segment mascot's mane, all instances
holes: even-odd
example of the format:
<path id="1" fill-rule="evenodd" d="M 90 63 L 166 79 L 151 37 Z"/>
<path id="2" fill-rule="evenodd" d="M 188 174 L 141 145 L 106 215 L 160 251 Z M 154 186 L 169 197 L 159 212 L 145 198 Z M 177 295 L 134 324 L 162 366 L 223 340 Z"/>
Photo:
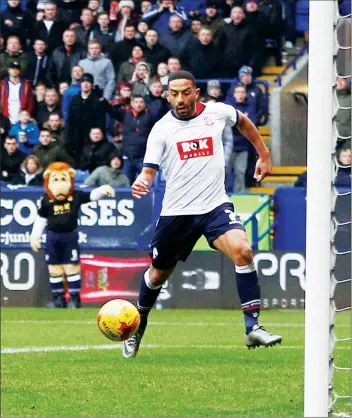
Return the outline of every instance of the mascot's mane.
<path id="1" fill-rule="evenodd" d="M 69 193 L 67 197 L 72 196 L 74 189 L 74 184 L 75 170 L 68 164 L 64 162 L 54 162 L 48 166 L 43 175 L 44 181 L 44 188 L 50 200 L 55 200 L 55 196 L 54 195 L 49 188 L 48 183 L 49 185 L 49 179 L 52 173 L 68 173 L 70 178 L 71 183 L 71 187 Z"/>

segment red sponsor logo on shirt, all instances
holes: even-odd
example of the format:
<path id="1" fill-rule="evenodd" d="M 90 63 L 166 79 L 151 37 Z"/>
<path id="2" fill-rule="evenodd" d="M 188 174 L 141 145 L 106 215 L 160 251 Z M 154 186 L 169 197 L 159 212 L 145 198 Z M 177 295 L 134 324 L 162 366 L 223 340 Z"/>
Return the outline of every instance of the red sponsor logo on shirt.
<path id="1" fill-rule="evenodd" d="M 177 145 L 178 150 L 181 160 L 185 160 L 193 158 L 205 157 L 210 156 L 214 154 L 213 149 L 213 137 L 207 137 L 205 138 L 193 139 L 188 141 L 178 142 Z"/>

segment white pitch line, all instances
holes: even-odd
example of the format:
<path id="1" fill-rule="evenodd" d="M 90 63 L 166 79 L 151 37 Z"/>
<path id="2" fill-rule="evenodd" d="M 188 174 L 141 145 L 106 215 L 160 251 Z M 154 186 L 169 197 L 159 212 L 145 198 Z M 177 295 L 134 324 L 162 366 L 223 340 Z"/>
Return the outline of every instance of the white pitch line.
<path id="1" fill-rule="evenodd" d="M 1 355 L 10 354 L 37 353 L 69 351 L 78 351 L 101 350 L 108 350 L 121 349 L 122 345 L 120 344 L 105 344 L 101 345 L 86 345 L 64 346 L 49 346 L 35 347 L 33 346 L 17 348 L 5 348 L 1 350 Z M 163 348 L 172 349 L 186 349 L 190 348 L 201 349 L 246 349 L 245 345 L 159 345 L 147 344 L 140 347 L 144 349 L 159 349 Z M 275 349 L 303 350 L 304 346 L 282 346 L 278 345 Z M 343 350 L 350 350 L 350 347 L 337 347 L 334 349 Z"/>
<path id="2" fill-rule="evenodd" d="M 170 326 L 197 327 L 201 326 L 202 327 L 222 327 L 243 326 L 243 323 L 219 322 L 214 321 L 212 322 L 164 322 L 152 321 L 147 323 L 151 325 L 162 326 Z M 58 324 L 71 325 L 69 324 L 87 325 L 96 324 L 96 321 L 90 320 L 2 320 L 0 324 Z M 263 324 L 267 327 L 274 327 L 297 328 L 304 328 L 304 323 L 266 323 Z M 350 324 L 337 324 L 336 327 L 339 328 L 350 328 Z"/>

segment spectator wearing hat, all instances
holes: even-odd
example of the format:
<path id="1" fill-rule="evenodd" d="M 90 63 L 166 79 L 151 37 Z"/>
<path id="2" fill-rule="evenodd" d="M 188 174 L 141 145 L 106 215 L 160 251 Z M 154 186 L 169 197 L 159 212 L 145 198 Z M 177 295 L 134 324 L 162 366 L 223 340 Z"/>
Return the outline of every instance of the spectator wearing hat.
<path id="1" fill-rule="evenodd" d="M 233 188 L 233 193 L 244 193 L 246 188 L 246 173 L 248 166 L 248 160 L 254 149 L 250 142 L 246 138 L 236 127 L 224 130 L 225 164 L 227 168 L 227 173 L 234 171 L 235 176 Z M 254 124 L 256 123 L 256 115 L 254 103 L 247 100 L 247 93 L 245 85 L 237 85 L 234 91 L 233 98 L 226 100 L 226 104 L 231 105 L 251 119 Z M 249 167 L 252 169 L 255 167 Z"/>
<path id="2" fill-rule="evenodd" d="M 62 36 L 64 31 L 66 27 L 65 23 L 59 20 L 57 14 L 57 7 L 55 3 L 50 1 L 45 4 L 44 11 L 44 19 L 37 21 L 34 27 L 34 38 L 36 39 L 40 38 L 45 40 L 47 44 L 47 52 L 49 56 L 55 48 L 62 44 Z"/>
<path id="3" fill-rule="evenodd" d="M 158 33 L 156 29 L 148 29 L 146 33 L 145 39 L 145 43 L 144 54 L 146 60 L 151 66 L 152 75 L 157 73 L 157 67 L 160 62 L 166 62 L 171 55 L 170 50 L 166 47 L 162 46 L 159 41 L 159 37 Z"/>
<path id="4" fill-rule="evenodd" d="M 98 14 L 97 21 L 97 27 L 94 28 L 91 33 L 90 39 L 99 41 L 102 48 L 103 53 L 107 53 L 110 47 L 115 41 L 116 31 L 110 28 L 110 20 L 108 12 L 102 12 Z"/>
<path id="5" fill-rule="evenodd" d="M 176 16 L 180 17 L 182 22 L 188 23 L 188 18 L 186 13 L 182 7 L 177 4 L 176 0 L 158 0 L 156 5 L 152 6 L 150 10 L 141 17 L 148 22 L 149 26 L 157 30 L 161 37 L 168 32 L 170 19 L 172 16 Z"/>
<path id="6" fill-rule="evenodd" d="M 116 74 L 118 73 L 121 63 L 125 62 L 131 57 L 132 51 L 134 47 L 140 45 L 136 39 L 136 29 L 133 23 L 127 22 L 124 31 L 124 36 L 123 40 L 113 44 L 109 49 L 109 56 L 114 66 Z"/>
<path id="7" fill-rule="evenodd" d="M 149 92 L 148 88 L 150 77 L 150 70 L 149 65 L 145 62 L 139 62 L 136 66 L 136 67 L 131 80 L 132 88 L 132 96 L 141 95 L 143 96 Z"/>
<path id="8" fill-rule="evenodd" d="M 123 159 L 118 152 L 115 151 L 109 154 L 108 160 L 108 164 L 96 168 L 85 181 L 84 184 L 91 187 L 98 187 L 104 185 L 109 185 L 116 188 L 130 187 L 130 183 L 128 178 L 122 169 L 123 169 Z"/>
<path id="9" fill-rule="evenodd" d="M 103 133 L 101 129 L 97 127 L 91 127 L 89 135 L 90 140 L 84 148 L 81 156 L 79 164 L 79 168 L 83 170 L 87 170 L 91 173 L 97 168 L 101 166 L 109 164 L 109 156 L 115 149 L 114 145 L 105 138 Z"/>
<path id="10" fill-rule="evenodd" d="M 124 39 L 124 32 L 127 22 L 137 25 L 138 19 L 139 19 L 138 14 L 133 11 L 135 6 L 133 0 L 120 0 L 118 6 L 118 10 L 116 22 L 116 26 L 115 43 Z"/>
<path id="11" fill-rule="evenodd" d="M 1 160 L 0 165 L 0 180 L 7 183 L 11 183 L 13 179 L 18 172 L 21 164 L 27 156 L 24 152 L 20 151 L 18 142 L 15 136 L 9 136 L 9 135 L 5 137 L 4 148 L 5 149 L 1 150 L 0 156 Z"/>
<path id="12" fill-rule="evenodd" d="M 73 97 L 69 106 L 68 116 L 66 128 L 66 133 L 65 148 L 78 164 L 80 159 L 81 152 L 85 145 L 90 142 L 90 132 L 92 127 L 100 128 L 104 135 L 106 131 L 106 115 L 104 101 L 101 100 L 102 96 L 102 91 L 98 86 L 93 89 L 94 83 L 94 79 L 92 75 L 88 73 L 82 75 L 81 84 L 81 93 Z"/>
<path id="13" fill-rule="evenodd" d="M 90 38 L 90 36 L 94 26 L 94 19 L 93 12 L 91 9 L 87 8 L 83 8 L 81 14 L 80 19 L 82 23 L 74 28 L 73 31 L 74 31 L 76 36 L 77 44 L 81 49 L 87 50 L 88 41 Z"/>
<path id="14" fill-rule="evenodd" d="M 19 120 L 19 115 L 21 110 L 27 110 L 31 116 L 33 116 L 34 110 L 34 99 L 30 82 L 20 77 L 21 71 L 21 67 L 19 62 L 14 61 L 9 63 L 8 72 L 9 76 L 1 80 L 0 85 L 0 102 L 2 105 L 2 114 L 10 119 L 11 124 L 16 124 Z M 9 97 L 12 97 L 11 101 L 9 101 Z"/>
<path id="15" fill-rule="evenodd" d="M 218 43 L 219 37 L 221 30 L 225 24 L 225 22 L 218 12 L 218 5 L 216 1 L 212 0 L 207 0 L 206 5 L 205 14 L 199 19 L 203 27 L 210 30 L 212 34 L 214 44 L 217 45 Z"/>
<path id="16" fill-rule="evenodd" d="M 72 69 L 71 76 L 72 80 L 71 84 L 66 90 L 64 94 L 62 99 L 62 103 L 61 112 L 65 122 L 66 123 L 68 116 L 69 106 L 71 101 L 73 97 L 81 92 L 81 85 L 80 87 L 81 79 L 82 77 L 84 72 L 82 68 L 78 65 L 75 65 Z"/>
<path id="17" fill-rule="evenodd" d="M 246 66 L 242 66 L 239 71 L 238 75 L 239 77 L 234 79 L 227 93 L 227 99 L 231 99 L 233 96 L 234 89 L 238 84 L 242 84 L 246 86 L 247 94 L 249 101 L 254 101 L 255 105 L 256 113 L 256 121 L 257 125 L 268 110 L 265 101 L 265 97 L 263 92 L 261 88 L 255 82 L 253 75 L 253 71 L 250 67 Z"/>
<path id="18" fill-rule="evenodd" d="M 88 54 L 86 59 L 79 61 L 79 65 L 85 73 L 89 73 L 93 75 L 96 84 L 103 90 L 104 96 L 109 101 L 113 96 L 115 88 L 115 73 L 114 68 L 111 61 L 107 58 L 102 55 L 102 49 L 99 41 L 95 40 L 89 40 L 88 43 Z"/>
<path id="19" fill-rule="evenodd" d="M 259 42 L 256 31 L 246 23 L 244 11 L 241 7 L 235 6 L 231 11 L 231 22 L 227 24 L 222 28 L 219 40 L 219 46 L 223 52 L 224 60 L 225 75 L 229 77 L 233 77 L 243 65 L 247 65 L 253 68 L 255 74 L 260 74 L 261 70 L 260 66 L 258 66 L 258 61 L 261 53 L 258 49 Z"/>
<path id="20" fill-rule="evenodd" d="M 9 36 L 6 43 L 6 50 L 0 54 L 0 76 L 5 78 L 7 74 L 7 70 L 9 67 L 10 63 L 16 62 L 20 64 L 22 74 L 24 74 L 27 67 L 28 60 L 26 54 L 22 52 L 20 40 L 18 36 Z"/>
<path id="21" fill-rule="evenodd" d="M 199 33 L 198 38 L 192 42 L 189 42 L 182 52 L 181 57 L 182 67 L 186 70 L 191 71 L 195 77 L 201 79 L 220 76 L 222 69 L 222 55 L 220 50 L 215 45 L 212 40 L 212 33 L 210 29 L 202 28 Z"/>
<path id="22" fill-rule="evenodd" d="M 170 16 L 169 26 L 169 30 L 165 33 L 161 33 L 160 38 L 160 44 L 165 47 L 169 49 L 172 55 L 179 57 L 186 46 L 189 43 L 193 40 L 192 34 L 187 27 L 184 26 L 183 19 L 178 15 L 174 14 Z"/>
<path id="23" fill-rule="evenodd" d="M 216 101 L 214 102 L 221 102 L 223 98 L 222 97 L 221 85 L 219 81 L 220 80 L 209 80 L 207 84 L 207 99 L 212 99 Z"/>
<path id="24" fill-rule="evenodd" d="M 58 83 L 63 81 L 70 82 L 71 78 L 72 68 L 79 63 L 80 60 L 84 58 L 86 54 L 84 49 L 80 47 L 76 40 L 76 35 L 74 31 L 69 29 L 64 32 L 63 37 L 63 41 L 64 45 L 57 47 L 54 51 L 52 55 L 51 66 L 49 72 L 50 78 L 54 85 L 58 84 Z"/>
<path id="25" fill-rule="evenodd" d="M 131 57 L 125 62 L 121 64 L 118 74 L 117 78 L 118 82 L 123 81 L 127 81 L 131 82 L 134 73 L 136 68 L 136 65 L 141 62 L 144 62 L 144 53 L 143 49 L 139 44 L 132 48 Z"/>

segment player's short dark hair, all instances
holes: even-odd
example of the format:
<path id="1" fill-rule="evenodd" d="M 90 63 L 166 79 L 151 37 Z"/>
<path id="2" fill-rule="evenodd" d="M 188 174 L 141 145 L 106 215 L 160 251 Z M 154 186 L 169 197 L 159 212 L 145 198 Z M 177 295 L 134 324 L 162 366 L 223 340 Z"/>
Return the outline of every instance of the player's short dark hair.
<path id="1" fill-rule="evenodd" d="M 195 78 L 192 73 L 182 70 L 174 73 L 172 73 L 170 74 L 168 80 L 168 85 L 169 85 L 171 81 L 183 79 L 190 80 L 194 86 L 196 86 L 196 82 Z"/>

